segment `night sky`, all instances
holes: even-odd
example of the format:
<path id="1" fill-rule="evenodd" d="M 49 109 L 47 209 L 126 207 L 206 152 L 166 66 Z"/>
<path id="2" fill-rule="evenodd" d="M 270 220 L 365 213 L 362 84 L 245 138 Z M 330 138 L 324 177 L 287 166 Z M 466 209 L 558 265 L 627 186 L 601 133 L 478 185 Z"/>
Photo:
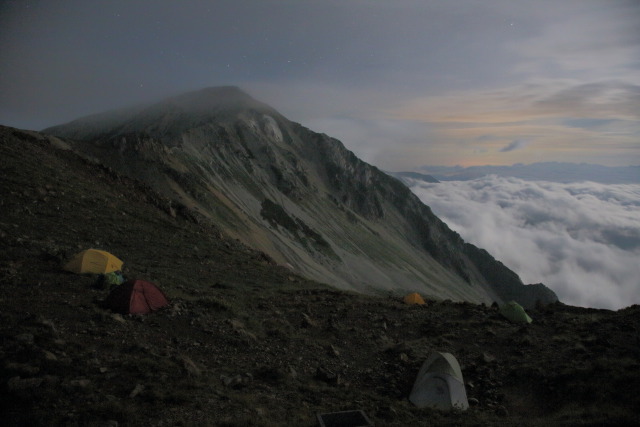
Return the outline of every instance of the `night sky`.
<path id="1" fill-rule="evenodd" d="M 587 162 L 616 166 L 640 164 L 640 1 L 598 0 L 450 0 L 338 0 L 127 1 L 63 0 L 55 1 L 4 1 L 0 3 L 0 124 L 37 130 L 85 115 L 162 98 L 210 86 L 237 85 L 256 98 L 269 104 L 293 121 L 338 138 L 363 159 L 387 170 L 406 170 L 423 165 L 460 165 L 529 163 L 539 161 Z"/>

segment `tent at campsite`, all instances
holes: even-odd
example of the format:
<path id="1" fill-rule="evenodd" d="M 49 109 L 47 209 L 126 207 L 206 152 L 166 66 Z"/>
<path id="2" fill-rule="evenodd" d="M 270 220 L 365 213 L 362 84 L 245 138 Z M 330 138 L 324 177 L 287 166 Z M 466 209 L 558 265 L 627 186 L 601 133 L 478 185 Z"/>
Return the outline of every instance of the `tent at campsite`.
<path id="1" fill-rule="evenodd" d="M 103 274 L 99 274 L 94 284 L 94 287 L 100 289 L 106 289 L 110 290 L 119 285 L 125 282 L 125 278 L 119 270 L 115 272 L 111 272 Z"/>
<path id="2" fill-rule="evenodd" d="M 124 283 L 125 279 L 124 278 L 120 272 L 110 272 L 100 276 L 102 276 L 102 280 L 105 285 L 110 288 L 121 284 Z"/>
<path id="3" fill-rule="evenodd" d="M 111 272 L 118 271 L 122 269 L 123 262 L 109 252 L 93 249 L 87 249 L 77 254 L 64 266 L 64 270 L 79 274 L 84 273 L 103 274 Z"/>
<path id="4" fill-rule="evenodd" d="M 459 409 L 466 410 L 469 406 L 461 370 L 457 360 L 451 353 L 446 353 L 434 352 L 425 362 L 422 366 L 419 372 L 409 397 L 410 401 L 419 408 L 428 407 L 439 409 Z"/>
<path id="5" fill-rule="evenodd" d="M 169 304 L 168 300 L 162 291 L 153 283 L 141 280 L 128 280 L 111 291 L 104 302 L 105 307 L 122 314 L 147 314 Z"/>
<path id="6" fill-rule="evenodd" d="M 500 313 L 505 317 L 512 322 L 517 323 L 531 323 L 532 320 L 525 311 L 523 307 L 514 301 L 510 301 L 500 307 Z"/>
<path id="7" fill-rule="evenodd" d="M 413 305 L 417 304 L 420 305 L 424 305 L 425 303 L 424 299 L 417 293 L 412 293 L 405 296 L 404 299 L 405 304 Z"/>

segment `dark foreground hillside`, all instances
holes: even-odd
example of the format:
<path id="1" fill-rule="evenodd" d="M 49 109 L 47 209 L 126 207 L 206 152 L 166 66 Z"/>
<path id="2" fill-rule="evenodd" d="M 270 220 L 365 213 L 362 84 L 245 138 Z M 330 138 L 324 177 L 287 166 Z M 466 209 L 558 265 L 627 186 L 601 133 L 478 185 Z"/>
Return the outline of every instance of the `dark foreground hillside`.
<path id="1" fill-rule="evenodd" d="M 261 254 L 224 237 L 215 226 L 138 185 L 55 147 L 40 135 L 0 127 L 0 394 L 0 417 L 5 425 L 143 425 L 314 426 L 316 413 L 361 408 L 378 425 L 634 425 L 640 422 L 640 307 L 634 306 L 617 312 L 578 308 L 557 304 L 529 311 L 535 322 L 527 326 L 514 325 L 502 318 L 494 308 L 463 303 L 430 302 L 425 306 L 405 306 L 397 296 L 374 297 L 342 292 L 293 274 Z M 156 282 L 172 300 L 170 307 L 148 316 L 120 316 L 100 307 L 108 291 L 94 287 L 95 278 L 63 272 L 60 267 L 73 253 L 92 247 L 107 250 L 125 261 L 125 275 Z M 452 352 L 461 363 L 471 407 L 467 412 L 441 412 L 413 407 L 406 399 L 422 362 L 432 350 Z"/>

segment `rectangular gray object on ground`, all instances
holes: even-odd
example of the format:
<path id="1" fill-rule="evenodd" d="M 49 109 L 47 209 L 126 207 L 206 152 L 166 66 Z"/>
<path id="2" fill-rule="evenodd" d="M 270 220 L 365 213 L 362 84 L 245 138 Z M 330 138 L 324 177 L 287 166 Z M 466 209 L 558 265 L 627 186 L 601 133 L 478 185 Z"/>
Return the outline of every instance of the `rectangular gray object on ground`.
<path id="1" fill-rule="evenodd" d="M 329 413 L 319 414 L 317 416 L 320 427 L 368 427 L 373 425 L 366 415 L 362 410 L 353 410 L 349 411 L 345 411 Z"/>

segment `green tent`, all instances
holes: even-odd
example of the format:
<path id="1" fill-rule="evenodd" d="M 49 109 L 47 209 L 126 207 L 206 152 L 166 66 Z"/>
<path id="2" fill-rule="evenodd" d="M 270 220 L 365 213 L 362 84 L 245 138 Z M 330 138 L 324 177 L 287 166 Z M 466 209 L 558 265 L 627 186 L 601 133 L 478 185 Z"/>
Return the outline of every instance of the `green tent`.
<path id="1" fill-rule="evenodd" d="M 124 283 L 125 279 L 124 278 L 120 272 L 110 272 L 105 274 L 104 275 L 104 280 L 108 287 L 108 288 L 112 288 L 123 283 Z"/>
<path id="2" fill-rule="evenodd" d="M 500 307 L 500 313 L 505 317 L 512 322 L 517 323 L 531 323 L 532 321 L 531 317 L 529 317 L 521 305 L 514 301 L 510 301 Z"/>
<path id="3" fill-rule="evenodd" d="M 94 285 L 97 289 L 106 289 L 110 290 L 119 285 L 125 282 L 125 280 L 121 272 L 111 272 L 99 275 Z"/>

